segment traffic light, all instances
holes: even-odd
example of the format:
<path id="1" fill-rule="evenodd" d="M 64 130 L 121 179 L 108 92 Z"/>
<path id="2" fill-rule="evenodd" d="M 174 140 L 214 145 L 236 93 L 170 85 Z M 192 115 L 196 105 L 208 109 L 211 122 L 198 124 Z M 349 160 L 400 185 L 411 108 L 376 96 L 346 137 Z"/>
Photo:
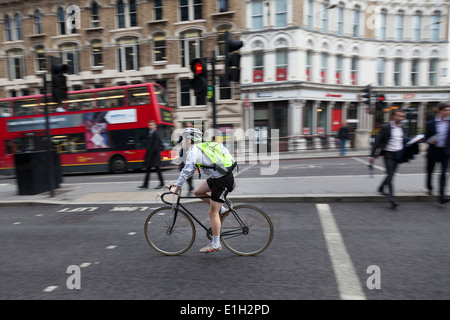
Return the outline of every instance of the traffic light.
<path id="1" fill-rule="evenodd" d="M 63 74 L 68 72 L 68 68 L 67 64 L 63 64 L 61 58 L 57 58 L 50 55 L 51 63 L 51 72 L 52 80 L 51 78 L 52 94 L 52 98 L 53 102 L 59 103 L 67 99 L 67 89 L 66 78 Z"/>
<path id="2" fill-rule="evenodd" d="M 378 94 L 377 97 L 376 106 L 376 110 L 384 110 L 386 108 L 387 104 L 385 101 L 385 97 L 384 94 Z"/>
<path id="3" fill-rule="evenodd" d="M 240 82 L 240 54 L 234 51 L 239 50 L 243 45 L 243 41 L 237 40 L 232 40 L 231 34 L 227 31 L 225 35 L 225 77 L 226 81 Z"/>
<path id="4" fill-rule="evenodd" d="M 194 77 L 191 81 L 191 88 L 193 89 L 196 96 L 205 96 L 207 92 L 207 67 L 206 58 L 196 58 L 191 61 L 191 69 L 194 75 Z"/>
<path id="5" fill-rule="evenodd" d="M 362 91 L 366 93 L 361 95 L 362 99 L 362 101 L 361 102 L 368 105 L 370 109 L 371 105 L 371 85 L 367 85 Z"/>

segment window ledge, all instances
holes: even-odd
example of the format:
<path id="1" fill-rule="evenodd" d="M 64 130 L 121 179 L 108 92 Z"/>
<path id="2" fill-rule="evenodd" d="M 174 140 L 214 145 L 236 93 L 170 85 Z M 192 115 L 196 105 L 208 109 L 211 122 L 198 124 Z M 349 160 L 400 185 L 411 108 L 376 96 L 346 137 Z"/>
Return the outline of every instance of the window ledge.
<path id="1" fill-rule="evenodd" d="M 221 12 L 212 14 L 210 15 L 214 18 L 227 17 L 233 17 L 235 13 L 234 11 L 228 11 L 226 12 Z"/>
<path id="2" fill-rule="evenodd" d="M 148 21 L 147 24 L 150 25 L 160 24 L 164 24 L 168 23 L 168 20 L 166 19 L 162 19 L 164 20 L 158 20 Z"/>
<path id="3" fill-rule="evenodd" d="M 29 35 L 27 36 L 31 39 L 43 38 L 47 37 L 47 34 L 42 34 L 42 33 L 40 34 L 35 34 Z"/>
<path id="4" fill-rule="evenodd" d="M 84 30 L 87 32 L 93 32 L 98 31 L 103 32 L 104 28 L 105 27 L 91 27 L 93 28 L 88 28 Z"/>

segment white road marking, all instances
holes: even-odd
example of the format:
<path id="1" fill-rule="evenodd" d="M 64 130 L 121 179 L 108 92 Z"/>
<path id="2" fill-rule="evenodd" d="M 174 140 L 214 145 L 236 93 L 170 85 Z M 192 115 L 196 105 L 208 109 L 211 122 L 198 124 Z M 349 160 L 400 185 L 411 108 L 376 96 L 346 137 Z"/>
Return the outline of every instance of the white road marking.
<path id="1" fill-rule="evenodd" d="M 13 225 L 18 225 L 22 223 L 20 222 L 17 222 L 13 223 Z"/>
<path id="2" fill-rule="evenodd" d="M 80 268 L 88 267 L 92 264 L 90 262 L 86 262 L 79 265 Z"/>
<path id="3" fill-rule="evenodd" d="M 57 286 L 49 286 L 42 291 L 47 292 L 51 292 L 55 290 L 55 289 L 59 287 Z"/>
<path id="4" fill-rule="evenodd" d="M 340 298 L 343 300 L 366 300 L 361 284 L 346 248 L 341 234 L 328 204 L 316 204 L 316 206 L 322 227 L 323 232 L 332 264 L 338 287 Z"/>
<path id="5" fill-rule="evenodd" d="M 136 235 L 136 232 L 129 232 L 128 235 Z"/>
<path id="6" fill-rule="evenodd" d="M 110 250 L 113 249 L 114 249 L 118 246 L 112 245 L 107 247 L 106 248 L 106 249 Z"/>

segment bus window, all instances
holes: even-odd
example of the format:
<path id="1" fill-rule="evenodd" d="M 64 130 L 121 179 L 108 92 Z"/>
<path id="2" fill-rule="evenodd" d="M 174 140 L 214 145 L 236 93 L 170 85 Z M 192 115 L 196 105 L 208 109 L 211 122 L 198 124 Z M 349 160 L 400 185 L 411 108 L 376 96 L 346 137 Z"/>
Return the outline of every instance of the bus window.
<path id="1" fill-rule="evenodd" d="M 149 91 L 147 87 L 143 86 L 144 87 L 133 87 L 128 89 L 128 105 L 132 106 L 133 105 L 137 105 L 148 104 L 150 103 L 149 98 Z"/>
<path id="2" fill-rule="evenodd" d="M 92 92 L 87 92 L 85 93 L 73 93 L 68 95 L 68 111 L 87 110 L 95 108 L 95 100 L 94 93 Z"/>
<path id="3" fill-rule="evenodd" d="M 5 142 L 6 150 L 6 154 L 13 154 L 13 142 L 10 140 L 6 140 Z"/>
<path id="4" fill-rule="evenodd" d="M 97 93 L 98 108 L 107 108 L 122 107 L 124 104 L 124 98 L 125 94 L 123 89 L 119 89 L 115 90 L 111 90 L 99 91 Z"/>
<path id="5" fill-rule="evenodd" d="M 11 116 L 10 108 L 9 103 L 9 101 L 0 101 L 0 117 L 7 117 Z"/>
<path id="6" fill-rule="evenodd" d="M 158 130 L 160 134 L 161 140 L 164 146 L 164 150 L 169 150 L 173 148 L 174 144 L 172 140 L 171 141 L 173 130 L 173 126 L 163 125 L 162 124 L 158 126 Z"/>
<path id="7" fill-rule="evenodd" d="M 161 86 L 157 85 L 154 86 L 155 92 L 155 94 L 157 98 L 158 104 L 164 106 L 169 106 L 168 99 L 165 91 Z"/>
<path id="8" fill-rule="evenodd" d="M 85 147 L 84 138 L 84 134 L 72 134 L 68 135 L 62 135 L 52 136 L 52 142 L 53 148 L 57 150 L 58 154 L 67 153 L 71 153 L 84 152 L 86 151 Z"/>
<path id="9" fill-rule="evenodd" d="M 30 98 L 28 99 L 21 99 L 15 100 L 13 101 L 13 105 L 14 115 L 17 116 L 31 115 L 36 114 L 39 104 L 37 98 Z"/>

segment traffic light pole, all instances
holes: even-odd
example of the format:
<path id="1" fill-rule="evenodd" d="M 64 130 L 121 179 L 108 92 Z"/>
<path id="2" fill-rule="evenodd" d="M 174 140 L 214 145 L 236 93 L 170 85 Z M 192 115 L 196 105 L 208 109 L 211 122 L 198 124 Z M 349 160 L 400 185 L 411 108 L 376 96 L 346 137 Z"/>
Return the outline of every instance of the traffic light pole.
<path id="1" fill-rule="evenodd" d="M 42 73 L 43 81 L 43 91 L 45 107 L 44 106 L 45 114 L 46 131 L 47 147 L 47 158 L 49 174 L 49 178 L 50 196 L 52 199 L 54 196 L 54 170 L 52 150 L 51 145 L 50 125 L 48 107 L 47 101 L 48 103 L 47 90 L 47 84 L 46 73 Z"/>
<path id="2" fill-rule="evenodd" d="M 215 51 L 212 51 L 211 53 L 211 57 L 212 77 L 212 95 L 211 99 L 212 107 L 213 125 L 213 129 L 217 129 L 216 110 L 216 99 L 215 92 L 216 82 L 215 67 L 216 59 L 215 55 Z"/>

